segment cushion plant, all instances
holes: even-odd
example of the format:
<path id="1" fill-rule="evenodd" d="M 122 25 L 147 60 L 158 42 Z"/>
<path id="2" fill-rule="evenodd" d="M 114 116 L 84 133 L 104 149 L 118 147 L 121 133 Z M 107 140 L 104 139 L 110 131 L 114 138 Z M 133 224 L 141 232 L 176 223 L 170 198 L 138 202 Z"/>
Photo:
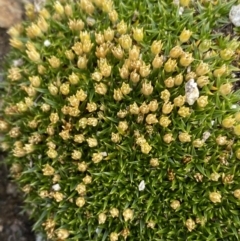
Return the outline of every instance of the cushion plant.
<path id="1" fill-rule="evenodd" d="M 9 29 L 11 49 L 6 61 L 5 79 L 1 84 L 0 130 L 2 134 L 1 147 L 6 153 L 12 175 L 23 191 L 26 207 L 35 221 L 34 229 L 44 233 L 49 240 L 78 240 L 82 241 L 103 240 L 155 241 L 178 240 L 238 240 L 240 227 L 240 122 L 239 91 L 234 91 L 235 75 L 239 61 L 239 28 L 233 28 L 228 18 L 228 13 L 237 0 L 196 1 L 148 0 L 135 1 L 129 0 L 65 0 L 59 1 L 49 0 L 44 4 L 26 5 L 26 21 Z"/>

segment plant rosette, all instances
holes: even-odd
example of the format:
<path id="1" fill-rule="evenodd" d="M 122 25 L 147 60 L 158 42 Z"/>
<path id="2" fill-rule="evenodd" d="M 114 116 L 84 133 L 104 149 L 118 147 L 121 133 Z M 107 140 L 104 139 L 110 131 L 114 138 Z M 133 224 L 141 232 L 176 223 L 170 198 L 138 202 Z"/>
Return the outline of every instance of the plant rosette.
<path id="1" fill-rule="evenodd" d="M 0 115 L 1 149 L 7 152 L 7 160 L 12 175 L 25 194 L 26 207 L 35 221 L 34 229 L 45 234 L 49 240 L 183 240 L 238 240 L 240 227 L 239 215 L 240 195 L 240 132 L 239 91 L 234 91 L 234 72 L 239 61 L 239 40 L 220 31 L 230 22 L 228 15 L 231 8 L 238 1 L 176 1 L 150 0 L 134 1 L 88 0 L 74 1 L 68 0 L 56 1 L 50 0 L 45 3 L 26 4 L 26 21 L 9 29 L 11 49 L 6 61 L 6 74 L 0 90 L 2 98 Z"/>

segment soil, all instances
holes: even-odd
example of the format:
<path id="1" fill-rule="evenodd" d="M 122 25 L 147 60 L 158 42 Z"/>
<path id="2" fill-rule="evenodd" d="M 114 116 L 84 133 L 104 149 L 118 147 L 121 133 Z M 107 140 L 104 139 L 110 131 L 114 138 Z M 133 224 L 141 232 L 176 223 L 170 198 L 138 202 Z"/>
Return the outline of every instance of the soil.
<path id="1" fill-rule="evenodd" d="M 21 208 L 23 204 L 22 199 L 21 192 L 19 192 L 16 185 L 11 182 L 11 178 L 9 177 L 9 173 L 6 166 L 4 162 L 4 155 L 0 153 L 0 241 L 34 241 L 35 239 L 34 233 L 31 231 L 32 223 L 28 218 L 26 213 L 23 212 Z M 2 68 L 4 57 L 9 50 L 8 37 L 6 29 L 0 29 L 0 81 L 2 81 Z"/>

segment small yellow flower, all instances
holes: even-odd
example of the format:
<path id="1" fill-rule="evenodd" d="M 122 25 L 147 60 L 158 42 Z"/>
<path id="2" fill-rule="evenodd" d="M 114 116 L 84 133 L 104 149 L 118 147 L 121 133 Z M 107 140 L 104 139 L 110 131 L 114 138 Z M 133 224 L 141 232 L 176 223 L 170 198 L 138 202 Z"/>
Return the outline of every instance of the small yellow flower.
<path id="1" fill-rule="evenodd" d="M 59 68 L 61 63 L 60 60 L 61 59 L 56 58 L 58 57 L 53 56 L 49 59 L 48 60 L 48 61 L 52 68 Z"/>
<path id="2" fill-rule="evenodd" d="M 199 107 L 203 108 L 207 106 L 208 102 L 208 96 L 201 96 L 197 99 L 197 103 Z"/>
<path id="3" fill-rule="evenodd" d="M 153 100 L 149 102 L 148 107 L 151 112 L 153 112 L 157 111 L 158 107 L 158 103 L 157 100 Z"/>
<path id="4" fill-rule="evenodd" d="M 54 124 L 58 122 L 59 118 L 58 113 L 51 113 L 49 118 L 52 124 Z"/>
<path id="5" fill-rule="evenodd" d="M 180 5 L 184 7 L 188 7 L 190 2 L 190 0 L 180 0 Z"/>
<path id="6" fill-rule="evenodd" d="M 196 227 L 196 225 L 193 219 L 187 219 L 185 223 L 186 226 L 189 232 L 193 232 L 191 231 L 194 230 Z"/>
<path id="7" fill-rule="evenodd" d="M 174 83 L 176 86 L 180 86 L 182 84 L 183 80 L 183 76 L 180 72 L 180 74 L 176 75 L 174 79 Z"/>
<path id="8" fill-rule="evenodd" d="M 116 232 L 112 232 L 110 235 L 110 241 L 118 241 L 118 236 L 119 236 Z"/>
<path id="9" fill-rule="evenodd" d="M 172 209 L 173 208 L 175 210 L 179 208 L 180 206 L 180 202 L 177 200 L 173 200 L 175 201 L 172 201 L 170 205 Z"/>
<path id="10" fill-rule="evenodd" d="M 101 212 L 98 216 L 98 223 L 100 224 L 104 224 L 107 218 L 106 214 L 102 213 Z"/>
<path id="11" fill-rule="evenodd" d="M 101 162 L 103 159 L 103 155 L 100 153 L 93 153 L 92 158 L 93 163 L 96 163 L 94 164 Z"/>
<path id="12" fill-rule="evenodd" d="M 167 72 L 174 72 L 176 70 L 177 64 L 176 60 L 174 59 L 169 58 L 165 64 L 164 65 L 164 70 Z"/>
<path id="13" fill-rule="evenodd" d="M 201 62 L 197 67 L 196 69 L 196 73 L 198 76 L 202 76 L 210 72 L 210 69 L 208 64 L 206 63 Z"/>
<path id="14" fill-rule="evenodd" d="M 184 29 L 181 33 L 179 37 L 179 38 L 182 44 L 183 43 L 188 42 L 188 41 L 190 38 L 192 34 L 193 33 L 189 30 L 186 30 L 184 27 Z"/>
<path id="15" fill-rule="evenodd" d="M 228 117 L 222 120 L 222 126 L 225 128 L 232 128 L 235 123 L 235 117 L 234 119 L 231 115 L 230 117 Z"/>
<path id="16" fill-rule="evenodd" d="M 81 183 L 77 185 L 75 189 L 78 193 L 80 195 L 84 195 L 86 192 L 86 188 L 85 184 Z"/>
<path id="17" fill-rule="evenodd" d="M 185 67 L 188 67 L 194 60 L 193 56 L 192 58 L 192 53 L 186 53 L 186 52 L 182 54 L 180 58 L 180 64 Z"/>
<path id="18" fill-rule="evenodd" d="M 150 164 L 152 167 L 156 167 L 159 166 L 159 162 L 157 158 L 151 158 L 150 160 Z"/>
<path id="19" fill-rule="evenodd" d="M 120 88 L 116 89 L 114 89 L 114 95 L 113 96 L 114 100 L 119 101 L 121 101 L 123 99 L 123 95 Z"/>
<path id="20" fill-rule="evenodd" d="M 60 88 L 60 92 L 64 95 L 68 95 L 70 90 L 69 85 L 68 83 L 64 83 L 62 84 L 61 84 Z"/>
<path id="21" fill-rule="evenodd" d="M 133 36 L 134 40 L 138 41 L 136 42 L 141 42 L 143 39 L 143 28 L 134 28 L 132 30 L 133 32 Z"/>
<path id="22" fill-rule="evenodd" d="M 163 136 L 163 141 L 168 144 L 172 142 L 174 139 L 172 133 L 168 133 Z"/>
<path id="23" fill-rule="evenodd" d="M 171 125 L 171 121 L 168 116 L 162 116 L 159 121 L 159 124 L 163 127 L 165 128 L 169 126 L 170 123 Z"/>
<path id="24" fill-rule="evenodd" d="M 221 199 L 222 197 L 220 193 L 218 192 L 211 192 L 209 195 L 210 200 L 214 203 L 221 203 Z"/>
<path id="25" fill-rule="evenodd" d="M 162 107 L 162 113 L 165 114 L 170 114 L 172 112 L 174 105 L 170 103 L 172 102 L 165 102 Z"/>
<path id="26" fill-rule="evenodd" d="M 127 30 L 127 24 L 123 21 L 125 20 L 121 20 L 117 25 L 117 32 L 122 35 L 125 34 L 126 34 Z"/>
<path id="27" fill-rule="evenodd" d="M 86 69 L 87 67 L 88 59 L 87 61 L 86 55 L 82 56 L 79 56 L 78 58 L 77 65 L 79 69 Z"/>
<path id="28" fill-rule="evenodd" d="M 121 35 L 119 39 L 119 43 L 123 49 L 127 50 L 131 48 L 132 44 L 132 40 L 130 36 L 131 35 L 125 34 L 123 35 Z"/>
<path id="29" fill-rule="evenodd" d="M 176 80 L 172 77 L 168 77 L 165 81 L 164 79 L 164 83 L 167 88 L 171 88 L 174 87 L 175 81 Z"/>
<path id="30" fill-rule="evenodd" d="M 187 134 L 189 133 L 184 132 L 182 133 L 180 133 L 178 137 L 180 141 L 180 142 L 184 143 L 192 141 L 191 140 L 191 135 Z"/>
<path id="31" fill-rule="evenodd" d="M 79 197 L 75 200 L 77 201 L 75 202 L 78 207 L 83 207 L 85 205 L 85 201 L 84 197 Z"/>
<path id="32" fill-rule="evenodd" d="M 203 146 L 204 145 L 204 141 L 200 139 L 197 139 L 193 141 L 193 145 L 195 148 L 199 148 Z"/>
<path id="33" fill-rule="evenodd" d="M 197 78 L 197 85 L 201 88 L 209 83 L 209 81 L 208 76 L 201 76 Z"/>
<path id="34" fill-rule="evenodd" d="M 146 142 L 142 144 L 141 145 L 141 152 L 145 154 L 149 154 L 150 150 L 151 152 L 152 147 Z"/>
<path id="35" fill-rule="evenodd" d="M 230 60 L 235 53 L 232 49 L 223 49 L 225 50 L 221 50 L 220 53 L 220 57 L 224 60 Z"/>
<path id="36" fill-rule="evenodd" d="M 119 217 L 119 210 L 116 208 L 112 208 L 110 211 L 110 213 L 113 218 L 118 217 Z"/>
<path id="37" fill-rule="evenodd" d="M 108 26 L 107 30 L 104 30 L 104 37 L 105 41 L 107 41 L 111 42 L 114 38 L 114 30 L 109 27 Z"/>
<path id="38" fill-rule="evenodd" d="M 234 197 L 237 197 L 235 198 L 240 199 L 240 189 L 236 189 L 234 192 Z"/>
<path id="39" fill-rule="evenodd" d="M 160 56 L 156 55 L 152 62 L 152 64 L 153 68 L 157 69 L 162 67 L 164 61 L 163 60 L 163 56 Z"/>
<path id="40" fill-rule="evenodd" d="M 111 10 L 113 11 L 109 12 L 108 16 L 109 16 L 110 21 L 113 23 L 117 22 L 118 18 L 118 14 L 116 10 Z"/>
<path id="41" fill-rule="evenodd" d="M 62 240 L 64 240 L 68 238 L 69 236 L 69 231 L 65 229 L 58 229 L 56 232 L 57 237 Z"/>
<path id="42" fill-rule="evenodd" d="M 238 125 L 234 127 L 234 133 L 239 136 L 240 134 L 240 125 Z"/>
<path id="43" fill-rule="evenodd" d="M 120 137 L 119 133 L 111 133 L 111 141 L 115 143 L 119 143 L 121 140 L 121 135 Z"/>
<path id="44" fill-rule="evenodd" d="M 105 95 L 107 92 L 107 86 L 105 84 L 101 83 L 100 84 L 96 84 L 94 88 L 95 88 L 95 92 L 101 95 Z"/>
<path id="45" fill-rule="evenodd" d="M 216 173 L 213 173 L 210 175 L 210 179 L 213 181 L 218 181 L 219 177 L 220 179 L 220 174 Z"/>
<path id="46" fill-rule="evenodd" d="M 158 121 L 156 117 L 156 114 L 148 114 L 146 118 L 147 125 L 148 123 L 149 125 L 158 123 Z"/>
<path id="47" fill-rule="evenodd" d="M 213 75 L 218 78 L 224 75 L 227 71 L 228 70 L 226 64 L 223 65 L 219 68 L 214 70 Z"/>
<path id="48" fill-rule="evenodd" d="M 170 51 L 169 56 L 172 58 L 177 58 L 181 56 L 183 52 L 182 48 L 180 46 L 177 46 L 173 47 Z"/>
<path id="49" fill-rule="evenodd" d="M 223 95 L 227 95 L 231 93 L 233 85 L 231 83 L 227 83 L 222 85 L 221 85 L 219 89 L 220 94 Z"/>
<path id="50" fill-rule="evenodd" d="M 131 86 L 127 83 L 125 83 L 123 82 L 121 88 L 121 92 L 125 95 L 127 95 L 133 90 L 129 87 Z"/>
<path id="51" fill-rule="evenodd" d="M 181 106 L 178 111 L 178 114 L 182 117 L 184 118 L 189 116 L 191 114 L 190 109 L 189 107 Z"/>
<path id="52" fill-rule="evenodd" d="M 162 40 L 154 40 L 151 46 L 151 52 L 155 55 L 157 55 L 161 52 L 163 45 L 161 41 Z"/>
<path id="53" fill-rule="evenodd" d="M 44 168 L 42 170 L 44 176 L 49 176 L 54 175 L 55 170 L 54 169 L 53 167 L 48 164 L 46 164 Z"/>
<path id="54" fill-rule="evenodd" d="M 83 154 L 79 151 L 78 150 L 74 150 L 71 155 L 72 159 L 77 160 L 81 159 L 82 155 Z"/>
<path id="55" fill-rule="evenodd" d="M 128 208 L 129 209 L 125 209 L 123 212 L 124 221 L 127 221 L 125 222 L 130 221 L 134 218 L 133 217 L 134 213 L 133 210 L 132 210 Z"/>
<path id="56" fill-rule="evenodd" d="M 134 83 L 138 83 L 140 79 L 140 75 L 135 71 L 137 70 L 135 70 L 131 72 L 130 76 L 130 80 Z"/>
<path id="57" fill-rule="evenodd" d="M 87 184 L 85 185 L 92 183 L 92 177 L 88 175 L 86 175 L 83 179 L 84 184 Z"/>
<path id="58" fill-rule="evenodd" d="M 153 87 L 151 83 L 152 82 L 146 82 L 146 81 L 142 83 L 141 93 L 146 96 L 147 96 L 151 95 L 153 91 Z"/>
<path id="59" fill-rule="evenodd" d="M 179 107 L 183 106 L 185 102 L 186 97 L 181 95 L 177 96 L 179 97 L 174 98 L 174 99 L 173 103 L 174 101 L 174 106 Z"/>

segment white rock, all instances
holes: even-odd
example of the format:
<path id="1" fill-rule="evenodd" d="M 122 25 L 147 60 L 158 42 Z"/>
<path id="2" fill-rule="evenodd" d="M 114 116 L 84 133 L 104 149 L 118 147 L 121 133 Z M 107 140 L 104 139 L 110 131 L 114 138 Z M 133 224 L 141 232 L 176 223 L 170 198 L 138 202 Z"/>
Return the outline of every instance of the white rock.
<path id="1" fill-rule="evenodd" d="M 44 46 L 47 47 L 51 45 L 51 42 L 49 40 L 45 40 L 44 42 Z"/>
<path id="2" fill-rule="evenodd" d="M 190 79 L 185 85 L 185 91 L 186 101 L 189 105 L 193 105 L 195 102 L 199 97 L 199 91 L 197 85 L 197 83 L 195 83 L 194 79 Z"/>
<path id="3" fill-rule="evenodd" d="M 205 131 L 203 134 L 203 138 L 202 138 L 204 142 L 210 137 L 211 133 L 209 131 Z"/>
<path id="4" fill-rule="evenodd" d="M 229 13 L 229 18 L 232 23 L 237 27 L 239 27 L 240 25 L 240 4 L 238 5 L 236 5 L 232 6 L 232 7 Z"/>
<path id="5" fill-rule="evenodd" d="M 54 184 L 52 187 L 53 190 L 55 191 L 59 191 L 61 188 L 59 184 Z"/>
<path id="6" fill-rule="evenodd" d="M 138 187 L 139 191 L 143 191 L 145 188 L 145 182 L 146 181 L 142 180 L 139 185 Z"/>

